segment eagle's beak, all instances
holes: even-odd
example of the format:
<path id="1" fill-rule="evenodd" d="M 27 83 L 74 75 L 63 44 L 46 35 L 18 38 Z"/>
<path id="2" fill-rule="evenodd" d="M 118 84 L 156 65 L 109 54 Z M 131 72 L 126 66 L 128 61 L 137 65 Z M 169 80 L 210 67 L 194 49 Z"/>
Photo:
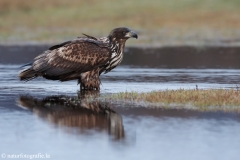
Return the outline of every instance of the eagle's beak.
<path id="1" fill-rule="evenodd" d="M 136 33 L 137 32 L 131 31 L 129 32 L 124 36 L 129 38 L 133 37 L 131 38 L 136 38 L 137 40 L 138 36 Z"/>

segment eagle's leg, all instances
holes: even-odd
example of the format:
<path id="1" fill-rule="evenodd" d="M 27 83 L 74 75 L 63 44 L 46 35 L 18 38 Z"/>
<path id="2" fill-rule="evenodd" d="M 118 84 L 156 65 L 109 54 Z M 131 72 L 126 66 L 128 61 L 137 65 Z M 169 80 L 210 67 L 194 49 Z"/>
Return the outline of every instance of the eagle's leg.
<path id="1" fill-rule="evenodd" d="M 98 70 L 91 70 L 93 71 L 89 71 L 81 74 L 81 78 L 79 80 L 80 86 L 80 90 L 100 90 L 100 83 L 99 74 Z"/>

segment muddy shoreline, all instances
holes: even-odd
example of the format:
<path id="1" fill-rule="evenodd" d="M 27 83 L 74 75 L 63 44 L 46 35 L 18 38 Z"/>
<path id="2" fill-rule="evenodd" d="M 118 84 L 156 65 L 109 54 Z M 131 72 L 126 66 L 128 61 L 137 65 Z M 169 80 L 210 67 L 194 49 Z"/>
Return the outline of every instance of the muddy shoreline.
<path id="1" fill-rule="evenodd" d="M 158 47 L 160 48 L 152 47 L 126 47 L 125 52 L 125 56 L 121 65 L 134 66 L 148 67 L 173 68 L 218 68 L 240 69 L 240 47 L 229 47 L 209 46 L 205 47 L 185 46 L 179 46 L 174 47 Z M 41 44 L 43 45 L 0 45 L 0 64 L 24 64 L 30 62 L 35 57 L 42 52 L 50 47 L 51 45 Z"/>

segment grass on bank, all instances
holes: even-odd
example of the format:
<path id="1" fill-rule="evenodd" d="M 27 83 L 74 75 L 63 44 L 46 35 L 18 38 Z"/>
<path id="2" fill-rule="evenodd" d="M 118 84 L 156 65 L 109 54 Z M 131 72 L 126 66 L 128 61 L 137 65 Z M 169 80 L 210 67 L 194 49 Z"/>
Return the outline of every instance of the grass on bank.
<path id="1" fill-rule="evenodd" d="M 129 41 L 130 44 L 168 44 L 174 41 L 175 44 L 194 41 L 192 40 L 231 39 L 238 39 L 240 34 L 240 0 L 148 0 L 127 0 L 123 1 L 107 0 L 73 0 L 69 1 L 65 0 L 40 0 L 36 1 L 22 0 L 0 0 L 0 42 L 29 42 L 33 41 L 49 43 L 75 38 L 83 32 L 95 36 L 106 36 L 110 30 L 118 26 L 127 26 L 135 30 L 139 33 L 139 41 Z"/>
<path id="2" fill-rule="evenodd" d="M 189 90 L 180 89 L 178 90 L 174 90 L 154 91 L 146 93 L 130 92 L 122 92 L 115 94 L 108 95 L 104 97 L 105 101 L 133 103 L 137 105 L 144 105 L 148 107 L 170 108 L 189 109 L 199 110 L 206 111 L 216 110 L 227 111 L 235 111 L 240 112 L 240 90 L 234 89 L 229 89 L 227 90 L 223 89 L 219 89 L 199 90 L 195 89 Z"/>

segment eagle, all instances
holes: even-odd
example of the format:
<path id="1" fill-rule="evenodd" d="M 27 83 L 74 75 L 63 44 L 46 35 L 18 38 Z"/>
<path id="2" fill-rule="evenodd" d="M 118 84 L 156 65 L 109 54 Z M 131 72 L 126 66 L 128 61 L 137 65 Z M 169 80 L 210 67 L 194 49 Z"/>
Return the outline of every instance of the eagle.
<path id="1" fill-rule="evenodd" d="M 53 46 L 36 57 L 31 63 L 27 64 L 28 68 L 21 71 L 18 76 L 21 81 L 28 81 L 33 79 L 37 77 L 41 77 L 45 78 L 49 80 L 58 80 L 62 82 L 72 80 L 78 80 L 78 84 L 80 84 L 80 90 L 100 90 L 100 80 L 99 76 L 103 73 L 107 73 L 119 65 L 123 58 L 123 53 L 125 45 L 126 40 L 130 38 L 138 38 L 138 35 L 133 31 L 128 28 L 124 27 L 120 27 L 112 30 L 107 37 L 97 38 L 86 34 L 73 40 L 64 42 Z"/>

